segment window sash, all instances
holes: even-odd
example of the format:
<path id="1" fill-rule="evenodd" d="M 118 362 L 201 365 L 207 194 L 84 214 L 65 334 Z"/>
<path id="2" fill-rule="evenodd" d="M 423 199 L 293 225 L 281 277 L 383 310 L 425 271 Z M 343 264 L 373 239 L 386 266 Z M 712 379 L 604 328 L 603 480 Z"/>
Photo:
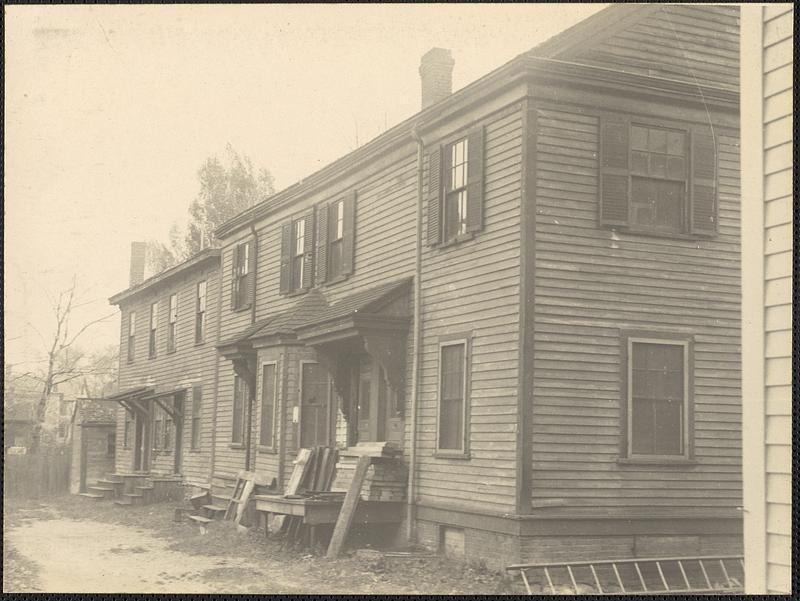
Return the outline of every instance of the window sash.
<path id="1" fill-rule="evenodd" d="M 193 450 L 199 448 L 202 405 L 202 388 L 199 386 L 194 386 L 192 393 L 191 418 L 191 440 L 190 445 Z"/>
<path id="2" fill-rule="evenodd" d="M 276 404 L 275 400 L 277 389 L 276 381 L 277 373 L 276 363 L 265 363 L 262 367 L 261 413 L 260 420 L 259 442 L 260 446 L 270 448 L 274 447 L 275 409 Z"/>
<path id="3" fill-rule="evenodd" d="M 195 342 L 203 342 L 205 335 L 206 298 L 207 288 L 206 280 L 198 283 L 197 291 L 196 306 L 195 331 Z"/>
<path id="4" fill-rule="evenodd" d="M 633 458 L 670 458 L 679 457 L 688 459 L 689 455 L 689 342 L 684 340 L 630 337 L 627 342 L 627 456 Z M 680 370 L 666 366 L 660 369 L 641 365 L 642 359 L 636 355 L 636 345 L 656 345 L 668 347 L 680 347 L 682 351 Z M 666 405 L 674 408 L 677 403 L 679 420 L 677 450 L 663 449 L 664 445 L 659 446 L 657 416 L 660 408 L 662 413 Z M 673 375 L 682 374 L 682 382 L 676 387 L 673 382 L 672 392 L 667 394 L 652 381 L 648 381 L 638 384 L 635 375 L 642 374 L 654 376 L 660 374 Z M 652 408 L 652 441 L 643 440 L 641 432 L 637 437 L 634 427 L 635 422 L 639 419 L 634 413 L 637 409 L 639 418 L 645 411 L 645 404 Z M 663 378 L 662 383 L 669 384 L 669 380 Z M 649 448 L 650 452 L 642 449 Z M 635 363 L 640 364 L 634 368 Z"/>
<path id="5" fill-rule="evenodd" d="M 234 383 L 233 405 L 232 416 L 232 430 L 231 441 L 235 444 L 241 444 L 243 441 L 244 427 L 244 390 L 246 387 L 245 382 L 238 376 L 234 376 Z"/>
<path id="6" fill-rule="evenodd" d="M 467 365 L 468 346 L 466 340 L 459 340 L 439 344 L 439 393 L 437 447 L 439 451 L 462 453 L 466 452 Z"/>

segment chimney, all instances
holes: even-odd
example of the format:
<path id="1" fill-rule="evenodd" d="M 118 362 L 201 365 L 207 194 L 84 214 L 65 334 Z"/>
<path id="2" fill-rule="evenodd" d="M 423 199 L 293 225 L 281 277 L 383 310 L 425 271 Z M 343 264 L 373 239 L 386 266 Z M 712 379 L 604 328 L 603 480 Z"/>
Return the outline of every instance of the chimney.
<path id="1" fill-rule="evenodd" d="M 433 48 L 422 56 L 419 69 L 421 80 L 421 102 L 423 110 L 450 95 L 452 91 L 452 74 L 454 62 L 450 49 Z"/>
<path id="2" fill-rule="evenodd" d="M 143 282 L 144 277 L 146 250 L 146 243 L 134 241 L 131 245 L 130 274 L 130 287 L 133 287 Z"/>

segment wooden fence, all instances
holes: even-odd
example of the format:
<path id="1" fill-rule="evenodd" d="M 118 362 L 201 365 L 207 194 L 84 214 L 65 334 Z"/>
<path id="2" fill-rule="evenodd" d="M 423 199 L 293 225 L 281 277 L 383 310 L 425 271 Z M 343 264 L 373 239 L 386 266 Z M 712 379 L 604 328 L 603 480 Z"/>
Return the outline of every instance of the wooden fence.
<path id="1" fill-rule="evenodd" d="M 63 493 L 69 491 L 70 462 L 71 456 L 70 448 L 62 449 L 47 449 L 35 455 L 20 455 L 6 454 L 4 458 L 4 494 L 8 496 L 25 497 L 38 497 Z"/>

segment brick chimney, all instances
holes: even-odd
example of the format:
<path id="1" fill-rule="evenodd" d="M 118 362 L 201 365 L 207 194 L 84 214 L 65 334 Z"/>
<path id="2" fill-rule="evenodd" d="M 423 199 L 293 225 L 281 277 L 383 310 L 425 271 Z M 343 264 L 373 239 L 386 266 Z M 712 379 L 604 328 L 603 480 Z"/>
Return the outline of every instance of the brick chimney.
<path id="1" fill-rule="evenodd" d="M 450 95 L 452 91 L 452 76 L 454 61 L 450 49 L 433 48 L 422 56 L 419 69 L 421 80 L 421 108 L 424 109 L 436 103 Z"/>
<path id="2" fill-rule="evenodd" d="M 131 245 L 130 272 L 130 279 L 129 286 L 133 287 L 143 282 L 144 278 L 146 251 L 146 243 L 134 241 Z"/>

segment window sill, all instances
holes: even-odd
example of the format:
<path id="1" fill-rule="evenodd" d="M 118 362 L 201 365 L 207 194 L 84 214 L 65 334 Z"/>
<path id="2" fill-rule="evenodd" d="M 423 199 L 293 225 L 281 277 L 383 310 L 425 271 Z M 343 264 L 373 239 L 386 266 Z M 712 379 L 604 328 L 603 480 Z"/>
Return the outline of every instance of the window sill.
<path id="1" fill-rule="evenodd" d="M 298 289 L 287 292 L 283 295 L 289 298 L 299 296 L 305 294 L 309 291 L 309 288 L 302 288 Z"/>
<path id="2" fill-rule="evenodd" d="M 201 452 L 201 450 L 198 446 L 198 448 L 192 448 L 188 449 L 188 452 L 191 453 L 197 453 Z"/>
<path id="3" fill-rule="evenodd" d="M 168 349 L 166 354 L 169 355 L 174 354 L 178 351 L 177 350 L 176 348 L 172 349 Z"/>
<path id="4" fill-rule="evenodd" d="M 206 341 L 204 340 L 199 340 L 201 341 L 196 341 L 194 342 L 194 346 L 197 347 L 204 345 Z"/>
<path id="5" fill-rule="evenodd" d="M 469 451 L 454 451 L 438 450 L 433 453 L 434 458 L 447 459 L 457 459 L 467 460 L 471 459 Z"/>
<path id="6" fill-rule="evenodd" d="M 454 238 L 444 241 L 440 242 L 437 246 L 438 248 L 442 249 L 454 246 L 473 239 L 475 238 L 475 232 L 470 232 L 468 233 L 459 235 Z"/>
<path id="7" fill-rule="evenodd" d="M 258 452 L 264 454 L 275 454 L 277 453 L 277 449 L 273 447 L 264 446 L 262 445 L 258 445 Z"/>
<path id="8" fill-rule="evenodd" d="M 616 232 L 638 236 L 645 236 L 649 237 L 690 241 L 711 240 L 716 238 L 719 234 L 694 234 L 682 232 L 667 232 L 656 230 L 649 230 L 644 228 L 640 228 L 625 226 L 603 226 L 603 229 Z"/>
<path id="9" fill-rule="evenodd" d="M 237 313 L 238 313 L 242 312 L 251 308 L 251 304 L 247 304 L 240 307 L 238 307 L 232 308 L 232 312 Z"/>
<path id="10" fill-rule="evenodd" d="M 335 278 L 326 280 L 323 284 L 325 287 L 332 286 L 339 283 L 343 282 L 349 279 L 349 274 L 347 275 L 340 275 Z"/>
<path id="11" fill-rule="evenodd" d="M 245 449 L 245 445 L 242 443 L 230 443 L 229 448 L 234 449 L 238 449 L 240 450 Z"/>
<path id="12" fill-rule="evenodd" d="M 661 466 L 682 466 L 689 467 L 697 465 L 698 462 L 696 460 L 683 457 L 673 457 L 658 456 L 654 457 L 635 457 L 619 458 L 616 462 L 620 465 L 638 465 Z"/>

